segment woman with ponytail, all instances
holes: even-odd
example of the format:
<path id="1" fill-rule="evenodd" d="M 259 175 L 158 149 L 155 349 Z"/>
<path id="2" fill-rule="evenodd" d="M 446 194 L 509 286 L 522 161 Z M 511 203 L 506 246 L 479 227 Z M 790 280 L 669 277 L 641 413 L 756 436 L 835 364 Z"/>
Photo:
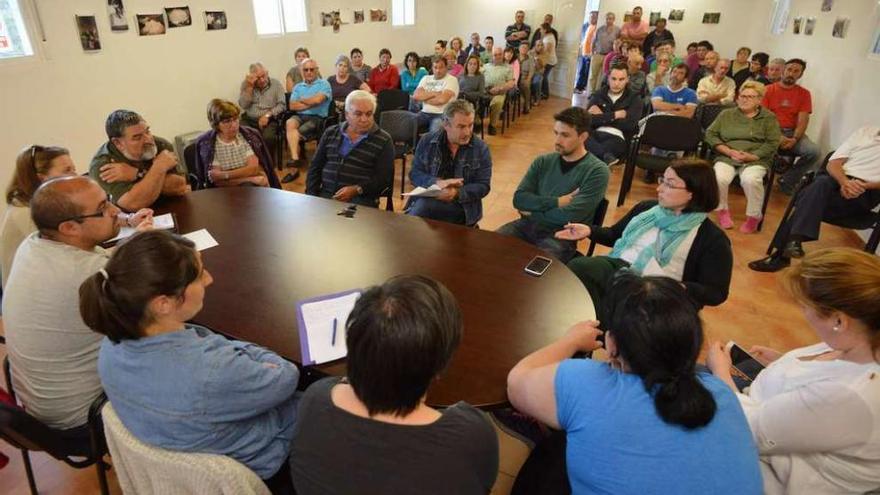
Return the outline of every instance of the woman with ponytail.
<path id="1" fill-rule="evenodd" d="M 734 395 L 720 380 L 695 368 L 704 335 L 695 304 L 677 281 L 664 277 L 641 277 L 625 271 L 615 276 L 605 300 L 604 335 L 595 321 L 575 324 L 560 340 L 522 359 L 508 375 L 508 397 L 514 408 L 566 433 L 564 455 L 572 493 L 667 494 L 761 494 L 762 487 L 756 448 L 750 436 L 747 423 Z M 600 349 L 603 334 L 609 362 L 569 358 L 575 354 Z"/>
<path id="2" fill-rule="evenodd" d="M 192 241 L 165 231 L 150 231 L 137 234 L 118 247 L 104 268 L 83 282 L 80 288 L 80 311 L 84 322 L 95 331 L 106 336 L 99 351 L 98 370 L 104 390 L 122 422 L 135 437 L 149 444 L 171 450 L 227 455 L 246 465 L 272 486 L 289 484 L 289 472 L 285 464 L 292 440 L 296 406 L 294 398 L 299 375 L 295 366 L 274 353 L 253 344 L 227 339 L 203 327 L 187 323 L 201 311 L 206 289 L 213 281 Z"/>
<path id="3" fill-rule="evenodd" d="M 820 250 L 807 254 L 800 263 L 782 274 L 782 287 L 802 308 L 806 320 L 822 342 L 783 353 L 764 346 L 752 346 L 749 353 L 765 366 L 748 388 L 740 394 L 731 376 L 731 358 L 719 341 L 709 346 L 708 364 L 712 372 L 736 391 L 760 452 L 765 494 L 816 494 L 877 493 L 880 488 L 880 303 L 880 257 L 850 247 Z"/>

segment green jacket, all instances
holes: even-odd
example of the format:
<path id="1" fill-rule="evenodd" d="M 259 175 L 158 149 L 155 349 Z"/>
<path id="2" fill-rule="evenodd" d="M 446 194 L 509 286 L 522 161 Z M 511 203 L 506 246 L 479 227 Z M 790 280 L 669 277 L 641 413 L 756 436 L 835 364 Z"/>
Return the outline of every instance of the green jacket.
<path id="1" fill-rule="evenodd" d="M 89 169 L 89 176 L 94 180 L 109 194 L 116 200 L 120 198 L 132 188 L 137 181 L 131 182 L 121 182 L 107 183 L 100 178 L 100 168 L 104 165 L 111 162 L 124 163 L 142 170 L 148 170 L 152 165 L 152 160 L 142 161 L 134 161 L 127 158 L 119 151 L 111 141 L 108 141 L 99 148 L 92 160 Z M 157 148 L 157 154 L 166 150 L 174 152 L 172 144 L 168 141 L 159 137 L 155 137 L 155 141 Z M 186 166 L 181 160 L 174 171 L 168 172 L 186 176 L 187 171 Z"/>
<path id="2" fill-rule="evenodd" d="M 737 108 L 732 108 L 722 111 L 706 131 L 705 136 L 705 142 L 714 150 L 717 145 L 724 144 L 736 150 L 752 153 L 759 157 L 758 161 L 747 163 L 740 163 L 725 155 L 717 154 L 715 160 L 723 162 L 736 167 L 743 166 L 762 166 L 769 169 L 780 142 L 782 134 L 776 116 L 770 111 L 762 107 L 758 107 L 758 114 L 752 118 L 748 118 Z"/>
<path id="3" fill-rule="evenodd" d="M 562 174 L 560 153 L 549 153 L 538 157 L 533 161 L 514 194 L 513 205 L 518 210 L 529 214 L 529 218 L 543 226 L 554 229 L 560 229 L 568 222 L 590 223 L 598 205 L 605 195 L 610 173 L 606 164 L 589 153 L 566 174 Z M 570 204 L 564 207 L 558 207 L 558 197 L 574 192 L 575 188 L 580 190 Z"/>

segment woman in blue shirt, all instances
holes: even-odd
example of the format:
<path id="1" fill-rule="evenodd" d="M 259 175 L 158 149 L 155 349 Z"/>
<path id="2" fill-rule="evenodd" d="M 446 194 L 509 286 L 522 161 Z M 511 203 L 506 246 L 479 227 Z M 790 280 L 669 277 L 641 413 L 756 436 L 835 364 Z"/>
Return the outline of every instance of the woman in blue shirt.
<path id="1" fill-rule="evenodd" d="M 287 478 L 287 469 L 280 470 L 290 451 L 296 408 L 294 397 L 299 375 L 297 368 L 274 353 L 252 344 L 227 339 L 203 327 L 184 323 L 195 317 L 201 310 L 206 289 L 213 281 L 192 241 L 165 231 L 150 231 L 136 235 L 117 248 L 104 269 L 87 279 L 80 288 L 80 311 L 85 323 L 96 332 L 106 335 L 99 352 L 98 372 L 107 395 L 122 422 L 135 437 L 151 445 L 171 450 L 225 455 L 243 463 L 266 481 L 278 473 L 280 478 Z"/>
<path id="2" fill-rule="evenodd" d="M 406 92 L 411 96 L 417 88 L 421 79 L 428 74 L 427 70 L 423 67 L 419 67 L 419 55 L 415 52 L 410 52 L 406 54 L 404 62 L 405 64 L 405 69 L 400 73 L 401 89 Z"/>
<path id="3" fill-rule="evenodd" d="M 508 377 L 508 398 L 515 408 L 555 428 L 566 431 L 565 461 L 573 494 L 597 493 L 618 494 L 759 494 L 763 491 L 757 451 L 744 415 L 733 392 L 715 376 L 695 369 L 703 334 L 698 312 L 679 282 L 666 277 L 642 277 L 626 272 L 618 274 L 606 299 L 605 346 L 609 362 L 569 358 L 577 352 L 590 352 L 602 347 L 597 321 L 576 323 L 560 340 L 527 356 L 512 369 Z"/>

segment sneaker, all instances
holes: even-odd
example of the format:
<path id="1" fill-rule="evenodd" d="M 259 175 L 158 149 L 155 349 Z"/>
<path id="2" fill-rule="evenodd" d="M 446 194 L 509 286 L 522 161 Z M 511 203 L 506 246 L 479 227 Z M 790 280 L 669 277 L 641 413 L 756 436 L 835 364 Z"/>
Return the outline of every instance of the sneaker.
<path id="1" fill-rule="evenodd" d="M 610 167 L 617 164 L 620 161 L 617 157 L 610 153 L 606 153 L 603 157 L 603 161 Z"/>
<path id="2" fill-rule="evenodd" d="M 725 229 L 732 229 L 734 226 L 734 224 L 728 209 L 722 209 L 718 211 L 718 221 L 720 226 Z"/>
<path id="3" fill-rule="evenodd" d="M 299 177 L 300 173 L 299 169 L 294 168 L 293 171 L 287 174 L 282 178 L 281 182 L 284 183 L 289 183 L 295 180 Z"/>
<path id="4" fill-rule="evenodd" d="M 746 222 L 742 224 L 740 228 L 740 232 L 744 234 L 751 234 L 756 232 L 759 225 L 761 221 L 760 217 L 747 216 Z"/>
<path id="5" fill-rule="evenodd" d="M 748 263 L 749 268 L 754 271 L 763 272 L 776 272 L 790 266 L 790 259 L 780 255 L 773 255 Z"/>
<path id="6" fill-rule="evenodd" d="M 803 257 L 805 254 L 800 241 L 795 240 L 793 241 L 789 241 L 785 246 L 783 250 L 783 256 L 790 258 L 794 258 L 798 259 Z"/>

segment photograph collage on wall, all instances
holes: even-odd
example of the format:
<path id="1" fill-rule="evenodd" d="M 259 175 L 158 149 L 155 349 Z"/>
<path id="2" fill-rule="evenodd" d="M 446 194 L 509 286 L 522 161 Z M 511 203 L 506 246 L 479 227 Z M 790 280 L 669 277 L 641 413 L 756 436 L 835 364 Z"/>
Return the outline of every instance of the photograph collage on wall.
<path id="1" fill-rule="evenodd" d="M 684 16 L 685 10 L 683 9 L 674 9 L 670 11 L 668 19 L 671 22 L 678 22 L 682 21 Z"/>
<path id="2" fill-rule="evenodd" d="M 110 22 L 111 31 L 117 32 L 128 31 L 129 28 L 125 13 L 125 9 L 123 4 L 123 0 L 107 0 L 107 10 Z"/>
<path id="3" fill-rule="evenodd" d="M 806 21 L 804 28 L 804 34 L 810 36 L 814 34 L 816 23 L 816 17 L 808 17 Z"/>
<path id="4" fill-rule="evenodd" d="M 364 23 L 365 18 L 364 15 L 364 10 L 355 10 L 353 13 L 353 23 L 356 24 Z"/>
<path id="5" fill-rule="evenodd" d="M 720 24 L 720 18 L 721 14 L 718 12 L 711 13 L 707 12 L 703 14 L 702 23 L 705 24 Z"/>
<path id="6" fill-rule="evenodd" d="M 165 19 L 163 14 L 159 13 L 160 14 L 137 14 L 136 17 L 139 35 L 144 36 L 164 35 L 166 31 Z"/>
<path id="7" fill-rule="evenodd" d="M 842 17 L 838 17 L 835 22 L 832 31 L 832 35 L 833 37 L 842 39 L 846 37 L 850 22 L 849 18 Z"/>
<path id="8" fill-rule="evenodd" d="M 654 12 L 650 12 L 649 22 L 649 26 L 653 27 L 654 26 L 655 26 L 658 19 L 662 18 L 662 12 L 658 11 Z"/>
<path id="9" fill-rule="evenodd" d="M 174 28 L 190 26 L 192 25 L 192 20 L 190 10 L 188 6 L 183 6 L 181 7 L 166 7 L 165 12 L 167 19 L 169 28 Z"/>
<path id="10" fill-rule="evenodd" d="M 95 16 L 81 16 L 77 15 L 75 18 L 80 39 L 83 50 L 87 52 L 97 51 L 101 49 L 101 44 L 97 28 L 97 25 Z"/>
<path id="11" fill-rule="evenodd" d="M 206 28 L 208 31 L 221 30 L 226 30 L 228 25 L 227 18 L 225 11 L 205 11 Z"/>
<path id="12" fill-rule="evenodd" d="M 371 22 L 387 22 L 387 10 L 381 9 L 370 9 L 370 16 Z"/>

